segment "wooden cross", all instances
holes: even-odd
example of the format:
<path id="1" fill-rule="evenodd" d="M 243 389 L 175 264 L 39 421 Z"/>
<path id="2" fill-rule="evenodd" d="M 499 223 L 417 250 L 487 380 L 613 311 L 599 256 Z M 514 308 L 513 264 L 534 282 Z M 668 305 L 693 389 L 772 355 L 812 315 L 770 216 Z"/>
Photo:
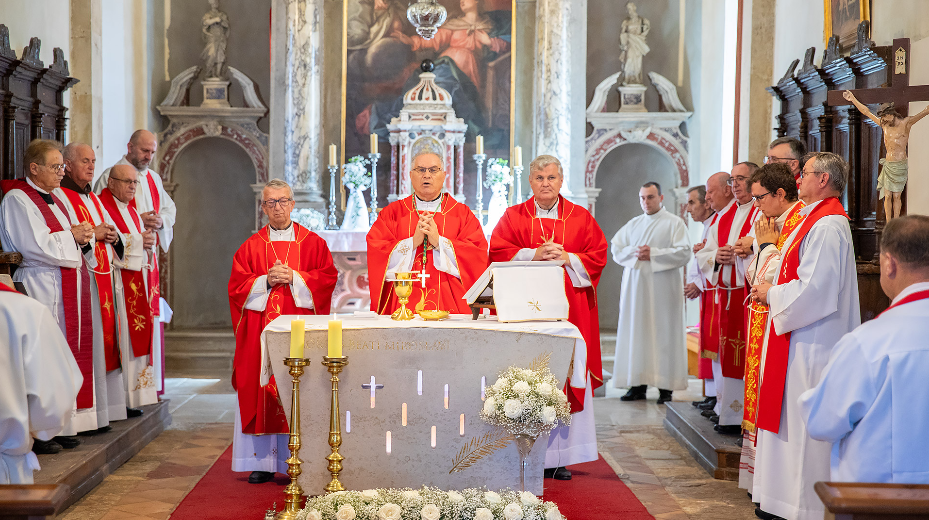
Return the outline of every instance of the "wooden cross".
<path id="1" fill-rule="evenodd" d="M 892 52 L 893 58 L 890 86 L 886 87 L 866 89 L 856 89 L 851 91 L 860 102 L 867 105 L 879 103 L 894 102 L 895 108 L 903 117 L 907 116 L 909 103 L 915 101 L 929 101 L 929 85 L 919 85 L 913 86 L 909 85 L 910 62 L 910 38 L 899 38 L 893 40 Z M 844 90 L 830 90 L 827 95 L 827 103 L 831 106 L 842 106 L 852 104 L 844 99 L 843 94 Z"/>

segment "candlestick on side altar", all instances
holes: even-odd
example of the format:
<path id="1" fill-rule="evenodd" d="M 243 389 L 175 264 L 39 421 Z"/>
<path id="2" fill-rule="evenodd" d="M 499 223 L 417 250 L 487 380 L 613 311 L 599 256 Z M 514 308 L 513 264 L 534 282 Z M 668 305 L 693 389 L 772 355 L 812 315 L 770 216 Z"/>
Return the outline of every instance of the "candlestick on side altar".
<path id="1" fill-rule="evenodd" d="M 369 221 L 372 226 L 376 220 L 378 215 L 377 188 L 377 176 L 376 174 L 378 161 L 382 155 L 377 152 L 377 147 L 376 134 L 372 134 L 372 153 L 367 154 L 370 162 L 372 179 L 371 182 L 371 192 L 370 213 L 371 213 Z"/>
<path id="2" fill-rule="evenodd" d="M 328 208 L 328 218 L 326 230 L 337 230 L 338 226 L 336 220 L 336 172 L 338 170 L 337 157 L 337 150 L 335 144 L 329 145 L 329 163 L 328 167 L 330 174 L 329 207 Z"/>
<path id="3" fill-rule="evenodd" d="M 483 177 L 482 172 L 483 164 L 487 156 L 481 152 L 473 155 L 475 161 L 477 166 L 476 204 L 475 213 L 480 224 L 483 226 L 483 205 L 482 201 L 483 193 Z M 479 149 L 483 151 L 483 140 L 482 136 L 478 136 Z"/>
<path id="4" fill-rule="evenodd" d="M 515 146 L 514 151 L 513 169 L 515 174 L 514 185 L 515 203 L 518 204 L 522 202 L 521 187 L 521 174 L 523 170 L 522 159 L 522 148 L 519 146 Z"/>
<path id="5" fill-rule="evenodd" d="M 328 323 L 328 357 L 333 358 L 342 358 L 342 321 L 337 318 L 335 313 Z"/>
<path id="6" fill-rule="evenodd" d="M 305 320 L 301 319 L 296 319 L 291 321 L 291 329 L 290 358 L 295 358 L 304 359 L 305 330 Z"/>

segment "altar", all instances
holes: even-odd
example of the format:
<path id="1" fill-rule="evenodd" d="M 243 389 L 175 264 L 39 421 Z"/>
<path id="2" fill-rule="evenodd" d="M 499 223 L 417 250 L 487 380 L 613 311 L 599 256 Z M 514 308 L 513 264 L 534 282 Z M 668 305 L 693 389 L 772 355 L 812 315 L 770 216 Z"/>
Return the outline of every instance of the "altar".
<path id="1" fill-rule="evenodd" d="M 340 479 L 348 490 L 361 490 L 380 487 L 405 487 L 436 486 L 446 490 L 485 486 L 491 490 L 519 487 L 518 452 L 513 442 L 493 453 L 462 465 L 462 457 L 479 449 L 486 434 L 498 431 L 479 418 L 485 387 L 493 385 L 499 373 L 512 365 L 527 369 L 538 356 L 550 355 L 549 366 L 561 383 L 573 369 L 572 381 L 585 382 L 586 346 L 577 328 L 568 322 L 538 322 L 498 323 L 494 317 L 472 320 L 470 315 L 452 315 L 448 320 L 430 323 L 419 318 L 401 323 L 386 316 L 366 317 L 340 316 L 343 321 L 343 352 L 349 362 L 340 375 L 339 394 L 342 429 L 341 453 L 345 458 Z M 302 447 L 299 455 L 303 463 L 299 482 L 307 495 L 320 494 L 330 479 L 325 458 L 329 453 L 330 375 L 321 362 L 327 350 L 327 316 L 299 316 L 306 321 L 305 354 L 310 361 L 301 380 L 300 390 Z M 262 334 L 262 384 L 266 384 L 273 373 L 289 421 L 292 391 L 291 378 L 283 361 L 289 352 L 291 320 L 298 316 L 282 316 L 271 322 Z M 543 490 L 543 468 L 548 435 L 538 438 L 530 454 L 525 488 L 539 496 Z"/>

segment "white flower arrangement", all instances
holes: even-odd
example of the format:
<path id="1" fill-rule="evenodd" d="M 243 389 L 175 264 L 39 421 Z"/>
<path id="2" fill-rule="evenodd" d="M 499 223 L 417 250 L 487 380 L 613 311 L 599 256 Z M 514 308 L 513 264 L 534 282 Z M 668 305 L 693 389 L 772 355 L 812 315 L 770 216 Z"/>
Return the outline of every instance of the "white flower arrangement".
<path id="1" fill-rule="evenodd" d="M 348 163 L 343 165 L 342 184 L 352 190 L 364 190 L 371 186 L 372 179 L 370 174 L 367 170 L 368 160 L 360 156 L 353 156 Z"/>
<path id="2" fill-rule="evenodd" d="M 326 221 L 326 216 L 314 209 L 310 208 L 303 208 L 299 209 L 294 209 L 291 214 L 291 219 L 306 228 L 313 231 L 321 230 L 325 229 Z"/>
<path id="3" fill-rule="evenodd" d="M 481 419 L 490 424 L 503 427 L 511 435 L 525 435 L 538 436 L 553 429 L 558 421 L 565 425 L 570 425 L 570 406 L 555 377 L 546 365 L 533 370 L 520 368 L 513 366 L 501 373 L 497 381 L 485 390 L 485 400 L 480 415 Z"/>
<path id="4" fill-rule="evenodd" d="M 418 490 L 408 489 L 378 489 L 338 492 L 307 499 L 305 508 L 297 515 L 297 520 L 565 520 L 555 503 L 543 501 L 531 493 L 506 490 L 497 492 L 472 488 L 459 491 L 444 491 L 437 488 L 425 486 Z"/>
<path id="5" fill-rule="evenodd" d="M 484 186 L 489 188 L 495 185 L 500 184 L 508 185 L 512 182 L 513 178 L 510 173 L 510 167 L 507 165 L 508 161 L 504 159 L 491 159 L 487 165 L 487 171 L 484 183 Z"/>

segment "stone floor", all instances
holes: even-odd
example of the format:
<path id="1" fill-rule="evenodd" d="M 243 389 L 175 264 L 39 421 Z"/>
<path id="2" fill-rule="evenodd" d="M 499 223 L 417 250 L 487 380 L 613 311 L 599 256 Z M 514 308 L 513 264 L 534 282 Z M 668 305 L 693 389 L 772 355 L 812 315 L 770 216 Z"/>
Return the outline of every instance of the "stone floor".
<path id="1" fill-rule="evenodd" d="M 201 372 L 180 375 L 167 381 L 166 396 L 171 399 L 172 426 L 90 493 L 59 516 L 65 520 L 165 519 L 231 442 L 235 397 L 227 374 L 206 374 Z M 738 489 L 735 482 L 713 480 L 663 428 L 664 407 L 656 404 L 657 390 L 649 388 L 648 400 L 625 403 L 619 400 L 622 390 L 607 389 L 606 397 L 594 399 L 600 451 L 621 478 L 657 519 L 716 519 L 733 520 L 754 518 L 753 507 L 743 490 Z M 689 390 L 675 393 L 675 400 L 694 400 L 700 395 L 700 382 L 692 379 Z"/>

